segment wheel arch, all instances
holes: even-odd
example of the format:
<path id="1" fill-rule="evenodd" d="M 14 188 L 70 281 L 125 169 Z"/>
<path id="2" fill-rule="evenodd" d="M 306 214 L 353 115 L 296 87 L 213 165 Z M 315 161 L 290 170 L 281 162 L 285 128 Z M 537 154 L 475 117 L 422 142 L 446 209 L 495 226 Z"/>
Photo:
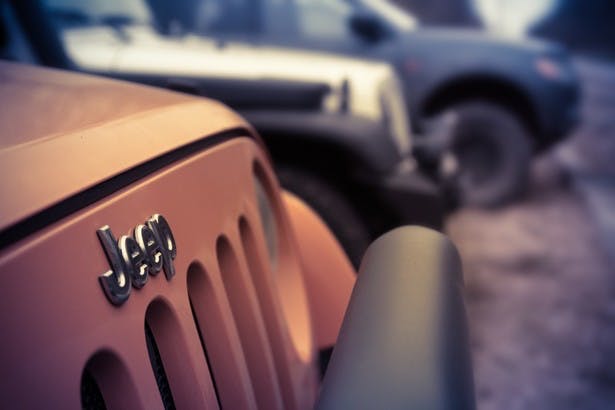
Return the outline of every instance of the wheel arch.
<path id="1" fill-rule="evenodd" d="M 276 167 L 292 167 L 312 174 L 322 179 L 335 190 L 340 193 L 345 200 L 354 210 L 365 224 L 370 234 L 374 235 L 382 230 L 382 226 L 390 226 L 395 218 L 386 211 L 377 218 L 371 210 L 386 207 L 386 203 L 365 191 L 365 188 L 361 181 L 369 178 L 371 170 L 363 168 L 361 160 L 341 144 L 336 144 L 330 140 L 325 141 L 292 137 L 286 135 L 270 134 L 260 134 L 267 146 Z M 314 158 L 319 158 L 316 162 Z"/>
<path id="2" fill-rule="evenodd" d="M 475 100 L 480 100 L 492 103 L 511 111 L 516 115 L 534 138 L 540 134 L 540 123 L 535 105 L 528 93 L 524 91 L 522 86 L 508 79 L 493 74 L 475 73 L 455 77 L 438 86 L 428 94 L 421 105 L 420 110 L 420 116 L 426 118 L 434 115 L 453 105 Z"/>
<path id="3" fill-rule="evenodd" d="M 284 164 L 288 166 L 295 166 L 309 171 L 323 177 L 333 177 L 337 180 L 344 180 L 348 179 L 347 173 L 356 172 L 360 165 L 360 160 L 350 151 L 340 144 L 336 144 L 329 140 L 319 140 L 294 136 L 290 136 L 284 133 L 260 133 L 266 144 L 275 164 Z M 313 166 L 316 162 L 314 158 L 318 158 L 318 167 Z"/>

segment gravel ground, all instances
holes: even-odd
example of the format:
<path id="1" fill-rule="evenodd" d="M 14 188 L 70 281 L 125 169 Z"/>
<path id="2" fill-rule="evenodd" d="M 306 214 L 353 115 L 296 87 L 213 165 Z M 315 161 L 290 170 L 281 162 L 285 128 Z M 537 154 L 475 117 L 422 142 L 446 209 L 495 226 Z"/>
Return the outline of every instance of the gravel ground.
<path id="1" fill-rule="evenodd" d="M 606 195 L 613 187 L 615 179 L 611 172 L 615 166 L 615 67 L 582 61 L 578 64 L 584 83 L 583 123 L 570 140 L 534 163 L 533 187 L 525 199 L 502 210 L 461 210 L 450 218 L 447 229 L 460 250 L 465 269 L 468 311 L 471 326 L 477 398 L 479 409 L 615 409 L 615 279 L 611 249 L 605 241 L 614 233 L 605 228 L 615 215 L 615 197 Z M 573 175 L 572 183 L 566 183 L 561 177 L 563 169 Z M 585 181 L 599 179 L 601 186 Z M 594 207 L 595 203 L 601 203 L 601 213 Z"/>

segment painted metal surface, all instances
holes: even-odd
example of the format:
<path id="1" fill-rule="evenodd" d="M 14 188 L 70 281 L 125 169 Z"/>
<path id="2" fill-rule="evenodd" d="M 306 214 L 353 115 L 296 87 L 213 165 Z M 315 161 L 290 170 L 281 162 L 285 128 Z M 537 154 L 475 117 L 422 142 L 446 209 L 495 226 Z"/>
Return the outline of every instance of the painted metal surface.
<path id="1" fill-rule="evenodd" d="M 182 97 L 180 102 L 126 116 L 120 111 L 117 121 L 106 121 L 75 132 L 35 139 L 0 150 L 2 171 L 16 176 L 17 181 L 2 180 L 3 200 L 2 227 L 109 178 L 122 178 L 126 169 L 157 161 L 163 153 L 226 129 L 245 129 L 245 135 L 229 138 L 153 169 L 147 176 L 131 180 L 118 190 L 0 249 L 0 272 L 4 291 L 0 301 L 0 326 L 4 329 L 0 344 L 0 401 L 22 408 L 80 408 L 80 387 L 85 370 L 94 377 L 108 408 L 154 409 L 163 407 L 145 336 L 150 331 L 156 343 L 174 401 L 178 408 L 308 409 L 313 406 L 318 386 L 315 335 L 336 328 L 311 315 L 315 297 L 313 280 L 307 293 L 304 272 L 314 272 L 316 265 L 305 263 L 305 250 L 299 253 L 297 246 L 316 246 L 308 235 L 313 231 L 323 244 L 336 243 L 317 218 L 295 198 L 290 205 L 282 193 L 260 141 L 240 118 L 219 104 Z M 130 297 L 120 305 L 110 304 L 98 278 L 111 267 L 96 231 L 110 225 L 117 238 L 135 238 L 135 243 L 144 242 L 143 222 L 160 213 L 172 229 L 175 273 L 169 281 L 163 274 L 149 275 L 146 286 L 132 288 Z M 345 269 L 349 267 L 338 247 L 322 248 L 322 263 L 333 260 Z M 258 200 L 255 178 L 268 196 L 272 218 L 263 220 Z M 139 94 L 144 88 L 114 83 L 117 87 L 119 106 L 123 92 Z M 275 229 L 275 254 L 268 249 L 267 230 Z M 294 233 L 296 216 L 308 215 Z"/>

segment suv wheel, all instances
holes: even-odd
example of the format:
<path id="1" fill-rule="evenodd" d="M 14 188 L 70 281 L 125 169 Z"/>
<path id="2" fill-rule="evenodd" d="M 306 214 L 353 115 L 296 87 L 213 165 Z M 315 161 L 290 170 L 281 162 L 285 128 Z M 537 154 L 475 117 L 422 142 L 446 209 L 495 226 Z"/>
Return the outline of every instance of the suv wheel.
<path id="1" fill-rule="evenodd" d="M 353 208 L 337 190 L 320 177 L 306 171 L 287 167 L 282 167 L 277 170 L 278 177 L 282 186 L 295 194 L 305 201 L 318 213 L 335 235 L 354 266 L 359 267 L 363 255 L 370 242 L 370 238 L 367 227 Z"/>
<path id="2" fill-rule="evenodd" d="M 476 102 L 463 104 L 452 108 L 458 115 L 458 121 L 453 133 L 452 144 L 452 151 L 458 162 L 457 186 L 460 202 L 465 205 L 489 207 L 501 205 L 518 197 L 528 187 L 529 169 L 531 154 L 530 136 L 521 122 L 510 111 L 493 104 Z"/>

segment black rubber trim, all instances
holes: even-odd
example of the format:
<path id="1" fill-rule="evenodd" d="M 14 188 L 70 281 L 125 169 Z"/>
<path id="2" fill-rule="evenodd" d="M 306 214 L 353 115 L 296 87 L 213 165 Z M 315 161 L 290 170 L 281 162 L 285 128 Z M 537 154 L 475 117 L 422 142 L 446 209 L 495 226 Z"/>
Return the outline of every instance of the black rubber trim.
<path id="1" fill-rule="evenodd" d="M 14 243 L 108 196 L 131 184 L 144 178 L 154 172 L 198 152 L 239 137 L 247 137 L 254 138 L 249 130 L 242 128 L 235 128 L 210 136 L 198 140 L 161 155 L 121 173 L 45 209 L 5 229 L 0 232 L 0 250 L 5 248 Z"/>

